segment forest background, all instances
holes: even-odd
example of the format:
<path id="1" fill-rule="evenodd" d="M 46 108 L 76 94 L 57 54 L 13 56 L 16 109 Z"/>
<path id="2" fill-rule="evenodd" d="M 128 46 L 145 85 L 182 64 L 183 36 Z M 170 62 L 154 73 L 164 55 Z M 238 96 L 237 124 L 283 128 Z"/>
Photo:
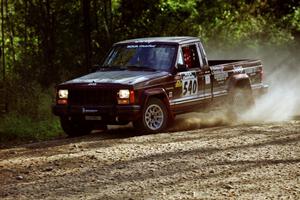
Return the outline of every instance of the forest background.
<path id="1" fill-rule="evenodd" d="M 87 73 L 93 65 L 100 64 L 102 59 L 113 43 L 125 39 L 140 37 L 163 36 L 195 36 L 201 38 L 210 59 L 261 58 L 266 65 L 273 65 L 274 69 L 284 63 L 292 68 L 299 68 L 300 28 L 300 1 L 296 0 L 164 0 L 0 0 L 0 30 L 1 63 L 0 68 L 0 110 L 6 111 L 0 115 L 0 141 L 20 139 L 40 140 L 58 136 L 62 133 L 58 119 L 51 114 L 51 108 L 55 94 L 54 88 L 56 84 Z"/>

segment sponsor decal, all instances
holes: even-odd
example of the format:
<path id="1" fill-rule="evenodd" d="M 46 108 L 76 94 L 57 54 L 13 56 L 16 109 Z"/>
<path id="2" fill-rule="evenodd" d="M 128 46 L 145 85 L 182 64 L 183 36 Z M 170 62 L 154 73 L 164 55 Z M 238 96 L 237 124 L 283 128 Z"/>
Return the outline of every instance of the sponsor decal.
<path id="1" fill-rule="evenodd" d="M 205 84 L 210 84 L 211 82 L 210 75 L 205 75 Z"/>
<path id="2" fill-rule="evenodd" d="M 82 108 L 82 113 L 97 113 L 98 111 L 99 110 L 93 109 L 88 109 Z"/>
<path id="3" fill-rule="evenodd" d="M 227 79 L 228 75 L 228 73 L 226 72 L 223 72 L 215 74 L 214 75 L 215 80 L 219 81 L 223 81 Z"/>
<path id="4" fill-rule="evenodd" d="M 182 87 L 182 81 L 181 80 L 177 80 L 176 84 L 175 85 L 176 88 L 181 87 Z"/>
<path id="5" fill-rule="evenodd" d="M 146 45 L 142 44 L 144 45 L 127 45 L 127 49 L 134 48 L 152 48 L 156 47 L 156 45 L 152 45 L 148 44 L 150 45 Z"/>
<path id="6" fill-rule="evenodd" d="M 215 66 L 211 67 L 211 68 L 213 76 L 214 74 L 214 79 L 219 82 L 222 82 L 226 80 L 228 76 L 228 72 L 224 71 L 224 66 Z"/>
<path id="7" fill-rule="evenodd" d="M 212 68 L 211 66 L 212 74 L 221 73 L 224 71 L 224 66 L 213 66 Z"/>
<path id="8" fill-rule="evenodd" d="M 257 74 L 255 73 L 259 70 L 258 69 L 257 67 L 251 67 L 253 68 L 248 68 L 244 69 L 245 73 L 253 75 L 253 74 Z"/>
<path id="9" fill-rule="evenodd" d="M 182 72 L 180 73 L 182 80 L 185 80 L 190 79 L 197 78 L 196 72 Z"/>
<path id="10" fill-rule="evenodd" d="M 244 70 L 242 66 L 234 66 L 233 69 L 233 73 L 243 73 Z"/>

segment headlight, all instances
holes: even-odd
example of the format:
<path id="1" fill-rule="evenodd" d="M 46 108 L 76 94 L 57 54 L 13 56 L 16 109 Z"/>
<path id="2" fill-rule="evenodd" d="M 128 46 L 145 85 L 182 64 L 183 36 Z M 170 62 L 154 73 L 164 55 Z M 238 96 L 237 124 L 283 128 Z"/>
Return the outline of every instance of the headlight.
<path id="1" fill-rule="evenodd" d="M 124 89 L 120 89 L 122 90 L 119 90 L 118 95 L 118 104 L 133 104 L 135 101 L 135 94 L 133 90 Z"/>
<path id="2" fill-rule="evenodd" d="M 127 89 L 123 89 L 118 91 L 120 92 L 118 94 L 120 99 L 129 99 L 130 97 L 130 91 Z"/>
<path id="3" fill-rule="evenodd" d="M 61 99 L 67 99 L 68 97 L 68 90 L 64 89 L 62 90 L 58 90 L 58 98 Z"/>

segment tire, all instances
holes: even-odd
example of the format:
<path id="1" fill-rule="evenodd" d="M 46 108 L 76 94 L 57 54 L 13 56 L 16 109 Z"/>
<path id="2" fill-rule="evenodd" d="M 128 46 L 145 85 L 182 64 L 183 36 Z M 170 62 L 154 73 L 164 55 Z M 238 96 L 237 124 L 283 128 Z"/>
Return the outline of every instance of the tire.
<path id="1" fill-rule="evenodd" d="M 251 89 L 247 87 L 242 87 L 244 88 L 238 88 L 232 89 L 234 90 L 230 92 L 228 103 L 229 114 L 230 118 L 235 119 L 239 118 L 240 115 L 244 113 L 248 110 L 255 104 Z"/>
<path id="2" fill-rule="evenodd" d="M 141 118 L 136 121 L 133 122 L 133 126 L 138 129 L 144 131 L 148 133 L 157 133 L 162 131 L 167 128 L 168 121 L 169 119 L 167 109 L 165 105 L 160 99 L 154 98 L 150 98 L 144 107 Z"/>
<path id="3" fill-rule="evenodd" d="M 68 136 L 73 137 L 81 136 L 89 134 L 92 130 L 92 127 L 87 124 L 84 120 L 73 120 L 66 118 L 60 118 L 61 126 L 64 131 Z"/>

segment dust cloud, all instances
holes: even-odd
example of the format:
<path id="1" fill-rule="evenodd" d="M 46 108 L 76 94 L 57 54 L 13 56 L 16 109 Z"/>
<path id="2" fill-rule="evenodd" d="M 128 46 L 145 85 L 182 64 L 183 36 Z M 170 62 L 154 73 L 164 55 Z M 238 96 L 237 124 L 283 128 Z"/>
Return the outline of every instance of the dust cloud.
<path id="1" fill-rule="evenodd" d="M 176 131 L 224 125 L 238 124 L 251 123 L 274 122 L 290 120 L 295 116 L 300 116 L 300 60 L 294 53 L 289 51 L 285 52 L 281 52 L 269 50 L 267 53 L 263 50 L 256 50 L 256 54 L 245 54 L 244 58 L 259 58 L 262 60 L 264 67 L 264 83 L 269 85 L 268 93 L 262 96 L 255 98 L 255 105 L 247 111 L 242 113 L 238 113 L 238 118 L 234 120 L 230 117 L 226 111 L 226 109 L 207 112 L 201 112 L 201 111 L 178 116 L 171 130 Z M 221 59 L 225 59 L 226 55 L 222 55 Z"/>
<path id="2" fill-rule="evenodd" d="M 265 56 L 263 56 L 262 60 L 264 67 L 265 74 L 265 78 L 264 82 L 269 85 L 269 89 L 267 94 L 255 99 L 255 106 L 241 116 L 241 121 L 250 122 L 269 122 L 284 121 L 289 120 L 295 116 L 300 115 L 300 60 L 294 52 L 290 50 L 279 52 L 275 50 L 267 53 L 261 54 Z"/>
<path id="3" fill-rule="evenodd" d="M 201 112 L 201 111 L 189 113 L 187 114 L 183 114 L 176 117 L 175 122 L 170 129 L 170 131 L 176 131 L 189 130 L 203 128 L 218 126 L 221 126 L 231 124 L 232 122 L 225 112 L 225 110 L 213 110 L 215 111 L 211 111 Z"/>
<path id="4" fill-rule="evenodd" d="M 241 121 L 252 122 L 258 122 L 265 121 L 263 122 L 282 121 L 289 120 L 300 113 L 300 89 L 299 85 L 300 81 L 300 76 L 298 72 L 292 73 L 286 67 L 281 69 L 277 69 L 274 73 L 269 76 L 269 89 L 267 94 L 260 97 L 256 99 L 255 104 L 252 108 L 241 116 Z"/>

